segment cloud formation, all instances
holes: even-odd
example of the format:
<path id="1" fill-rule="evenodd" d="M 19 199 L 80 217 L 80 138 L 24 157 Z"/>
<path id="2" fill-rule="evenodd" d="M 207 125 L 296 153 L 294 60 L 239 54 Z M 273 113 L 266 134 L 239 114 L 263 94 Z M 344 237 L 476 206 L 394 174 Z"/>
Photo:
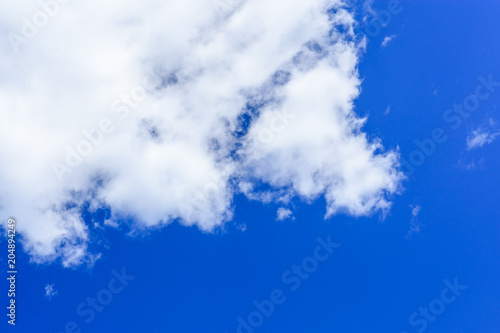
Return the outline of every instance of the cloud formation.
<path id="1" fill-rule="evenodd" d="M 279 207 L 277 211 L 277 215 L 276 219 L 279 221 L 283 221 L 283 220 L 287 219 L 292 216 L 292 211 L 286 208 L 282 207 Z"/>
<path id="2" fill-rule="evenodd" d="M 54 296 L 58 294 L 54 287 L 54 284 L 47 284 L 45 287 L 45 297 L 49 300 L 51 300 Z"/>
<path id="3" fill-rule="evenodd" d="M 421 210 L 421 206 L 419 205 L 410 205 L 411 211 L 411 215 L 410 228 L 407 234 L 407 238 L 411 238 L 412 236 L 421 232 L 421 226 L 423 226 L 423 224 L 419 221 L 418 216 Z"/>
<path id="4" fill-rule="evenodd" d="M 182 2 L 151 0 L 65 2 L 53 0 L 43 8 L 35 2 L 0 3 L 0 29 L 8 37 L 0 40 L 0 114 L 4 121 L 0 125 L 0 180 L 3 190 L 0 196 L 1 217 L 15 216 L 27 250 L 35 261 L 44 262 L 60 258 L 66 267 L 97 259 L 88 248 L 93 228 L 82 219 L 82 207 L 111 209 L 110 225 L 125 219 L 132 219 L 138 228 L 158 227 L 176 221 L 188 226 L 194 225 L 205 231 L 211 231 L 232 219 L 234 195 L 241 192 L 253 200 L 281 202 L 297 197 L 308 202 L 322 196 L 326 199 L 326 218 L 341 211 L 358 217 L 390 209 L 389 196 L 398 191 L 402 176 L 398 169 L 398 154 L 394 151 L 385 151 L 380 140 L 368 138 L 361 130 L 366 119 L 357 117 L 353 109 L 353 100 L 359 95 L 361 82 L 356 68 L 364 43 L 354 33 L 355 21 L 345 4 L 337 0 L 285 1 L 215 1 L 187 0 Z"/>
<path id="5" fill-rule="evenodd" d="M 386 36 L 382 42 L 381 45 L 382 47 L 386 47 L 393 39 L 397 37 L 396 35 L 389 35 L 391 36 Z"/>
<path id="6" fill-rule="evenodd" d="M 500 135 L 499 131 L 484 129 L 486 128 L 478 128 L 469 135 L 466 140 L 467 150 L 471 150 L 482 147 L 487 144 L 491 144 L 496 138 L 496 137 Z"/>

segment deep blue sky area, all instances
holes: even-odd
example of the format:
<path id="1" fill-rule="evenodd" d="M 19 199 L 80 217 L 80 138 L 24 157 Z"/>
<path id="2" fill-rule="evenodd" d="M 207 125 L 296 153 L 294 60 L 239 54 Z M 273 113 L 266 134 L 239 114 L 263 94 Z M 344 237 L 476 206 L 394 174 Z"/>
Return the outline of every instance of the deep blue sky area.
<path id="1" fill-rule="evenodd" d="M 68 322 L 74 321 L 82 332 L 141 332 L 274 333 L 278 332 L 319 333 L 381 332 L 500 333 L 500 172 L 500 140 L 471 151 L 467 151 L 466 138 L 474 130 L 492 121 L 500 123 L 500 85 L 455 130 L 443 117 L 446 111 L 475 93 L 481 77 L 500 82 L 500 1 L 402 1 L 402 9 L 376 36 L 370 36 L 358 70 L 363 81 L 361 94 L 355 103 L 356 113 L 368 117 L 364 130 L 370 138 L 379 137 L 386 149 L 399 149 L 401 156 L 408 161 L 418 146 L 415 142 L 431 139 L 433 130 L 441 128 L 448 140 L 434 144 L 433 152 L 407 176 L 402 193 L 391 198 L 393 205 L 388 215 L 357 218 L 339 214 L 325 220 L 325 203 L 323 198 L 311 203 L 293 201 L 293 218 L 276 222 L 277 205 L 253 202 L 242 196 L 235 197 L 235 219 L 224 230 L 209 234 L 175 223 L 142 236 L 128 236 L 122 231 L 109 228 L 100 235 L 102 242 L 98 247 L 102 255 L 93 268 L 62 268 L 60 264 L 38 265 L 29 262 L 29 257 L 18 249 L 18 315 L 16 328 L 11 328 L 2 318 L 1 331 L 60 333 L 73 330 Z M 127 275 L 134 276 L 88 324 L 89 315 L 79 316 L 76 308 L 89 297 L 95 297 L 124 267 Z M 269 305 L 272 291 L 281 291 L 280 304 L 274 304 L 272 314 L 253 316 L 263 321 L 254 328 L 239 328 L 238 316 L 248 324 L 257 308 L 254 303 Z M 317 237 L 340 244 L 331 254 L 323 247 L 320 254 L 330 256 L 323 262 L 309 260 L 319 245 Z M 299 286 L 282 277 L 295 277 L 292 266 L 316 262 Z M 58 293 L 49 300 L 43 288 L 52 283 Z M 386 10 L 388 1 L 373 1 L 374 11 Z M 428 313 L 428 318 L 419 312 L 431 306 L 437 314 Z M 462 286 L 454 293 L 447 284 L 456 284 Z M 2 296 L 8 285 L 5 280 L 0 284 Z M 395 37 L 383 47 L 382 42 L 388 36 Z M 412 209 L 419 206 L 419 214 L 413 218 Z M 409 233 L 413 225 L 419 232 Z"/>

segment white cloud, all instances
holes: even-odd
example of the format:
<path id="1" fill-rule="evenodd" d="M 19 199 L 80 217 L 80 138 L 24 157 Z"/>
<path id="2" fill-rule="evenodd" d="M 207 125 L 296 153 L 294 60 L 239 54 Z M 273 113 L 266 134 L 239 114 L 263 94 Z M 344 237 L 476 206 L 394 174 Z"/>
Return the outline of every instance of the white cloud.
<path id="1" fill-rule="evenodd" d="M 51 299 L 56 295 L 59 293 L 54 289 L 54 284 L 47 284 L 45 287 L 45 297 L 50 300 Z"/>
<path id="2" fill-rule="evenodd" d="M 8 38 L 0 39 L 0 115 L 4 121 L 0 123 L 0 181 L 4 190 L 0 195 L 1 216 L 15 216 L 27 250 L 38 263 L 61 258 L 63 265 L 69 266 L 97 260 L 88 247 L 92 230 L 82 220 L 80 208 L 88 201 L 93 210 L 104 205 L 113 211 L 107 225 L 115 225 L 120 218 L 134 218 L 137 228 L 165 225 L 175 220 L 209 231 L 232 219 L 233 197 L 240 189 L 251 199 L 283 202 L 297 196 L 307 201 L 324 196 L 327 202 L 326 217 L 342 211 L 358 216 L 390 209 L 388 197 L 399 190 L 398 152 L 384 151 L 380 140 L 370 141 L 362 131 L 364 121 L 353 112 L 353 101 L 361 91 L 357 67 L 363 43 L 354 43 L 354 18 L 338 0 L 284 1 L 223 1 L 225 5 L 199 0 L 188 0 L 181 2 L 152 0 L 106 1 L 90 0 L 59 5 L 47 23 L 22 41 L 16 54 Z M 23 17 L 40 19 L 40 8 L 36 2 L 0 3 L 1 32 L 22 35 Z M 242 115 L 247 112 L 247 105 L 259 106 L 258 112 L 248 114 L 249 126 L 241 126 Z M 269 187 L 264 192 L 259 189 L 262 184 Z M 332 27 L 340 25 L 344 28 L 332 31 Z"/>
<path id="3" fill-rule="evenodd" d="M 414 206 L 410 205 L 411 209 L 412 207 L 412 213 L 411 211 L 412 218 L 416 218 L 420 212 L 421 208 L 421 206 L 419 205 Z"/>
<path id="4" fill-rule="evenodd" d="M 373 8 L 373 4 L 374 0 L 367 0 L 363 2 L 362 11 L 363 9 L 363 22 L 368 22 L 368 20 L 377 17 L 378 14 L 377 11 Z"/>
<path id="5" fill-rule="evenodd" d="M 237 224 L 236 223 L 235 228 L 238 230 L 242 232 L 245 232 L 247 229 L 247 227 L 245 223 L 241 223 L 243 224 Z"/>
<path id="6" fill-rule="evenodd" d="M 277 215 L 276 219 L 279 221 L 282 221 L 288 218 L 292 215 L 292 211 L 283 207 L 279 207 L 277 211 Z"/>
<path id="7" fill-rule="evenodd" d="M 389 35 L 391 36 L 386 36 L 382 42 L 381 45 L 382 47 L 386 47 L 393 39 L 397 37 L 396 35 Z"/>
<path id="8" fill-rule="evenodd" d="M 485 164 L 485 157 L 481 158 L 477 161 L 474 159 L 470 159 L 466 157 L 464 158 L 459 160 L 457 166 L 462 169 L 464 169 L 468 171 L 478 169 L 483 169 Z"/>
<path id="9" fill-rule="evenodd" d="M 411 215 L 412 217 L 410 223 L 410 230 L 408 231 L 407 238 L 411 238 L 414 234 L 418 234 L 421 230 L 421 226 L 423 226 L 418 219 L 418 216 L 421 210 L 421 206 L 419 205 L 415 205 L 417 206 L 410 205 L 411 211 Z"/>
<path id="10" fill-rule="evenodd" d="M 496 138 L 496 137 L 500 135 L 500 132 L 496 131 L 491 131 L 483 128 L 479 128 L 479 129 L 473 131 L 467 138 L 467 150 L 470 150 L 482 147 L 486 144 L 489 144 L 493 142 Z"/>

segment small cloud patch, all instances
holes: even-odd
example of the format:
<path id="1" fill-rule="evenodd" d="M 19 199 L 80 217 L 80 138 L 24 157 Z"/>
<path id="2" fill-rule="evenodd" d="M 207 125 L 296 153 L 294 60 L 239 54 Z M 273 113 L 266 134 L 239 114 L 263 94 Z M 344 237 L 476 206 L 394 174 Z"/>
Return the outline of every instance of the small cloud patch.
<path id="1" fill-rule="evenodd" d="M 47 284 L 45 287 L 45 297 L 49 300 L 50 300 L 59 293 L 54 289 L 54 284 Z"/>
<path id="2" fill-rule="evenodd" d="M 279 221 L 283 221 L 283 220 L 287 219 L 292 216 L 292 211 L 288 209 L 281 207 L 277 210 L 277 215 L 276 219 Z"/>
<path id="3" fill-rule="evenodd" d="M 415 205 L 417 206 L 410 205 L 411 210 L 412 208 L 411 214 L 412 218 L 411 219 L 410 226 L 410 230 L 408 231 L 407 238 L 411 238 L 414 234 L 416 234 L 420 233 L 422 224 L 421 223 L 418 218 L 418 216 L 421 210 L 421 206 L 419 205 Z"/>
<path id="4" fill-rule="evenodd" d="M 397 37 L 396 35 L 392 35 L 390 36 L 386 36 L 382 42 L 381 45 L 382 47 L 386 47 L 391 41 Z"/>
<path id="5" fill-rule="evenodd" d="M 492 132 L 488 130 L 486 130 L 479 128 L 481 129 L 474 130 L 467 138 L 467 150 L 469 151 L 478 148 L 480 148 L 487 144 L 491 144 L 496 138 L 496 137 L 500 135 L 500 132 Z"/>

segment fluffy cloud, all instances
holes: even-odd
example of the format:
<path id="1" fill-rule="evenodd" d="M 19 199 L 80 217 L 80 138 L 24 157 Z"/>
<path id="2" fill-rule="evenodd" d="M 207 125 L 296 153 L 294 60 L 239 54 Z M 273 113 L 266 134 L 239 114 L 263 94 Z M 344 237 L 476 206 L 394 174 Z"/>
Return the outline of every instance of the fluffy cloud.
<path id="1" fill-rule="evenodd" d="M 149 0 L 68 2 L 52 0 L 42 9 L 38 3 L 25 1 L 0 4 L 0 28 L 5 37 L 0 42 L 0 115 L 4 121 L 0 125 L 0 180 L 3 190 L 0 196 L 1 217 L 15 216 L 27 250 L 35 261 L 43 262 L 61 258 L 64 265 L 69 266 L 97 259 L 87 250 L 93 229 L 82 220 L 81 207 L 87 203 L 92 210 L 105 206 L 111 209 L 110 225 L 123 218 L 133 219 L 137 227 L 144 228 L 168 224 L 175 220 L 208 232 L 231 220 L 233 196 L 237 191 L 264 202 L 289 200 L 294 197 L 309 201 L 324 195 L 327 201 L 326 216 L 343 211 L 359 217 L 390 208 L 388 196 L 398 191 L 401 178 L 396 151 L 385 152 L 379 139 L 369 140 L 362 130 L 364 121 L 353 112 L 353 101 L 359 94 L 360 81 L 356 68 L 363 43 L 354 33 L 355 20 L 339 0 L 283 1 L 215 1 L 187 0 L 182 2 Z"/>
<path id="2" fill-rule="evenodd" d="M 277 211 L 277 215 L 276 219 L 279 221 L 283 221 L 283 220 L 287 219 L 292 216 L 292 211 L 283 207 L 279 207 Z"/>

